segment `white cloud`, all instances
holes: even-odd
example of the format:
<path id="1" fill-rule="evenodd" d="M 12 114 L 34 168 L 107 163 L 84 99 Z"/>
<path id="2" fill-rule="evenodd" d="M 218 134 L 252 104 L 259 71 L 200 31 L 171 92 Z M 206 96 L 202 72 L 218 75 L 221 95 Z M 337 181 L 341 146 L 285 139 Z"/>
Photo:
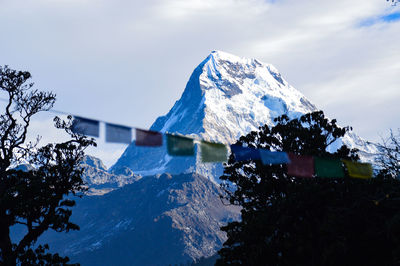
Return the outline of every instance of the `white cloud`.
<path id="1" fill-rule="evenodd" d="M 30 70 L 38 87 L 53 89 L 58 95 L 57 108 L 82 115 L 133 126 L 149 127 L 157 116 L 165 114 L 181 94 L 192 71 L 212 50 L 221 50 L 247 57 L 253 57 L 276 66 L 293 86 L 301 91 L 332 117 L 337 117 L 343 125 L 353 125 L 357 133 L 366 138 L 378 139 L 378 133 L 398 127 L 400 108 L 397 103 L 400 99 L 398 86 L 400 82 L 399 67 L 400 58 L 399 33 L 400 22 L 387 23 L 381 22 L 368 27 L 360 27 L 363 21 L 399 10 L 383 0 L 364 1 L 358 0 L 319 1 L 315 0 L 278 0 L 274 1 L 248 0 L 185 0 L 114 1 L 98 0 L 37 0 L 33 1 L 3 0 L 0 4 L 1 64 L 8 64 L 14 68 Z"/>
<path id="2" fill-rule="evenodd" d="M 170 19 L 187 20 L 192 20 L 198 18 L 210 17 L 214 19 L 219 16 L 225 16 L 230 18 L 259 15 L 265 12 L 269 8 L 270 4 L 261 0 L 248 0 L 244 1 L 230 0 L 222 0 L 218 1 L 208 0 L 194 0 L 190 1 L 180 0 L 173 0 L 171 1 L 164 1 L 157 9 L 160 15 Z"/>

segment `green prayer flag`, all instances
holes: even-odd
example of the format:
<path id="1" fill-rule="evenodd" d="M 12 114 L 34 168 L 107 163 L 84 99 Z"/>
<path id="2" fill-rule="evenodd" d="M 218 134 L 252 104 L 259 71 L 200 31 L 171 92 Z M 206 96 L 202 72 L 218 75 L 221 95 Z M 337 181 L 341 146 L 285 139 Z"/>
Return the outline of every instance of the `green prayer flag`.
<path id="1" fill-rule="evenodd" d="M 344 178 L 344 173 L 342 163 L 340 160 L 336 159 L 329 159 L 318 157 L 314 157 L 314 161 L 315 173 L 317 177 L 338 178 Z"/>
<path id="2" fill-rule="evenodd" d="M 174 156 L 193 156 L 195 152 L 194 147 L 194 143 L 193 139 L 181 136 L 167 134 L 167 150 L 169 155 Z"/>
<path id="3" fill-rule="evenodd" d="M 348 171 L 350 177 L 366 179 L 372 178 L 373 174 L 373 172 L 372 165 L 368 163 L 352 162 L 354 161 L 346 160 L 342 160 L 345 164 Z"/>
<path id="4" fill-rule="evenodd" d="M 227 149 L 226 145 L 217 143 L 213 143 L 204 141 L 202 141 L 200 145 L 201 153 L 201 160 L 203 163 L 206 162 L 226 162 L 227 160 Z"/>

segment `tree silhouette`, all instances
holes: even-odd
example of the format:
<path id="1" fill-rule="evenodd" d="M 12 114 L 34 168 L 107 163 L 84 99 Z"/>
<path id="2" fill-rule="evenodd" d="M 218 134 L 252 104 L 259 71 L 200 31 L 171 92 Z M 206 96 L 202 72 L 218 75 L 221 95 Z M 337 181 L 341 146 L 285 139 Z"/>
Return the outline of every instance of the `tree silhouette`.
<path id="1" fill-rule="evenodd" d="M 221 179 L 228 182 L 221 184 L 226 194 L 223 198 L 233 204 L 242 206 L 242 220 L 229 223 L 221 229 L 227 233 L 228 238 L 219 252 L 220 257 L 216 265 L 397 265 L 400 261 L 400 183 L 396 180 L 384 175 L 368 180 L 348 178 L 296 178 L 287 174 L 286 165 L 264 165 L 257 160 L 241 162 L 235 162 L 232 154 Z M 320 111 L 301 116 L 299 119 L 291 120 L 285 115 L 275 119 L 276 125 L 272 127 L 264 126 L 257 132 L 252 132 L 240 138 L 238 144 L 279 151 L 290 151 L 300 155 L 310 155 L 331 158 L 357 159 L 356 150 L 351 150 L 344 145 L 340 146 L 340 139 L 350 128 L 341 128 L 336 125 L 336 120 L 328 121 Z M 328 151 L 331 144 L 339 148 L 333 153 Z"/>
<path id="2" fill-rule="evenodd" d="M 76 204 L 69 195 L 81 196 L 86 189 L 81 178 L 82 170 L 78 166 L 86 147 L 95 144 L 93 140 L 73 133 L 70 128 L 71 124 L 71 116 L 67 122 L 56 117 L 54 121 L 56 127 L 67 132 L 71 138 L 65 142 L 38 147 L 39 138 L 33 142 L 27 142 L 26 138 L 32 116 L 39 112 L 51 109 L 56 99 L 54 93 L 33 90 L 33 83 L 27 83 L 31 77 L 30 72 L 17 71 L 5 66 L 0 68 L 0 89 L 7 96 L 4 113 L 0 115 L 0 265 L 66 265 L 69 259 L 58 255 L 48 253 L 49 245 L 34 246 L 38 239 L 46 230 L 52 229 L 58 232 L 80 229 L 69 220 L 72 213 L 70 208 Z M 13 242 L 10 235 L 10 229 L 14 226 L 24 227 L 24 234 L 22 238 Z M 27 163 L 30 167 L 20 167 Z"/>
<path id="3" fill-rule="evenodd" d="M 397 136 L 391 129 L 390 136 L 386 139 L 382 139 L 382 143 L 378 144 L 377 143 L 377 147 L 380 152 L 376 159 L 376 163 L 379 165 L 380 171 L 382 175 L 387 175 L 393 178 L 400 178 L 400 129 L 398 129 Z"/>

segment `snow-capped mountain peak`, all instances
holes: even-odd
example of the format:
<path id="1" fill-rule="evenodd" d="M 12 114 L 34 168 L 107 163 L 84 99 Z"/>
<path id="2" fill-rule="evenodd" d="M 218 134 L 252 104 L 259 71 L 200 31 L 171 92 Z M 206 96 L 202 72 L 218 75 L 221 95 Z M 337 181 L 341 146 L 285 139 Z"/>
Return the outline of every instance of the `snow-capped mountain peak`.
<path id="1" fill-rule="evenodd" d="M 191 76 L 181 97 L 174 105 L 167 115 L 159 117 L 151 127 L 151 130 L 198 136 L 203 139 L 225 143 L 233 143 L 242 135 L 246 134 L 264 124 L 272 125 L 274 118 L 285 113 L 292 118 L 317 109 L 301 93 L 292 87 L 272 65 L 263 63 L 255 59 L 243 58 L 220 51 L 212 51 L 195 69 Z M 215 181 L 222 172 L 222 164 L 202 164 L 194 157 L 170 157 L 166 152 L 166 147 L 153 148 L 137 147 L 133 142 L 110 170 L 115 173 L 120 173 L 123 169 L 130 168 L 135 174 L 148 175 L 168 172 L 172 173 L 191 172 L 197 172 L 206 176 Z"/>
<path id="2" fill-rule="evenodd" d="M 175 132 L 186 134 L 198 134 L 204 139 L 223 142 L 232 143 L 240 136 L 258 128 L 262 124 L 271 124 L 274 118 L 284 113 L 294 118 L 299 115 L 317 109 L 305 97 L 286 82 L 281 75 L 272 65 L 259 62 L 258 60 L 238 57 L 221 51 L 213 51 L 194 71 L 181 98 L 166 116 L 161 117 L 152 125 L 152 130 Z"/>
<path id="3" fill-rule="evenodd" d="M 151 130 L 197 136 L 202 139 L 229 144 L 235 142 L 240 136 L 245 135 L 265 124 L 273 125 L 273 119 L 283 114 L 287 115 L 291 118 L 296 118 L 304 114 L 318 109 L 301 93 L 291 86 L 273 66 L 254 59 L 243 58 L 220 51 L 213 51 L 194 70 L 181 97 L 167 114 L 158 118 L 151 127 Z M 222 164 L 202 164 L 197 157 L 172 157 L 167 154 L 165 145 L 158 148 L 137 147 L 133 142 L 110 170 L 118 174 L 124 169 L 129 168 L 137 175 L 149 175 L 168 172 L 175 174 L 186 172 L 196 172 L 216 181 L 222 173 Z M 343 141 L 352 143 L 348 135 Z"/>

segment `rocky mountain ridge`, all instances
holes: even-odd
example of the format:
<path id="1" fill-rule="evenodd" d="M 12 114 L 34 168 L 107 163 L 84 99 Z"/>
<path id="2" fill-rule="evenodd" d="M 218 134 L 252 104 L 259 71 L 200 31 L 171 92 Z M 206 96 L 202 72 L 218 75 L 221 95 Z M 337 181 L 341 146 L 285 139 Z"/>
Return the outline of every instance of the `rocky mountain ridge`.
<path id="1" fill-rule="evenodd" d="M 94 156 L 86 155 L 83 159 L 80 165 L 83 169 L 83 180 L 87 185 L 89 189 L 87 193 L 90 195 L 101 195 L 109 192 L 117 188 L 123 187 L 125 185 L 130 184 L 140 179 L 142 176 L 135 175 L 131 169 L 126 168 L 119 174 L 109 173 L 102 161 Z"/>
<path id="2" fill-rule="evenodd" d="M 272 65 L 263 63 L 255 59 L 242 58 L 226 53 L 214 50 L 193 72 L 180 99 L 174 105 L 167 115 L 157 118 L 150 129 L 155 131 L 176 133 L 192 136 L 196 138 L 230 144 L 234 143 L 239 137 L 259 128 L 265 124 L 272 126 L 275 117 L 285 114 L 292 118 L 296 118 L 306 113 L 318 110 L 304 95 L 290 85 Z M 128 168 L 138 175 L 149 175 L 167 172 L 176 174 L 181 173 L 195 172 L 205 176 L 214 182 L 218 183 L 223 170 L 222 164 L 202 164 L 198 156 L 194 157 L 172 157 L 167 154 L 166 145 L 154 148 L 139 147 L 133 142 L 127 148 L 118 161 L 110 168 L 109 172 L 114 174 L 119 175 Z M 366 143 L 352 132 L 330 147 L 333 151 L 343 143 L 352 148 L 359 148 L 366 157 L 376 151 L 375 147 Z"/>
<path id="3" fill-rule="evenodd" d="M 208 257 L 215 254 L 219 250 L 227 236 L 219 228 L 230 221 L 240 219 L 240 210 L 235 206 L 224 205 L 218 197 L 222 192 L 217 185 L 200 175 L 196 174 L 185 174 L 177 175 L 164 174 L 160 175 L 143 177 L 135 182 L 101 196 L 95 196 L 85 197 L 77 201 L 71 220 L 80 226 L 80 231 L 72 231 L 67 234 L 62 234 L 49 231 L 39 240 L 50 245 L 52 250 L 68 256 L 74 261 L 78 261 L 83 265 L 170 265 L 193 261 L 202 257 Z"/>

